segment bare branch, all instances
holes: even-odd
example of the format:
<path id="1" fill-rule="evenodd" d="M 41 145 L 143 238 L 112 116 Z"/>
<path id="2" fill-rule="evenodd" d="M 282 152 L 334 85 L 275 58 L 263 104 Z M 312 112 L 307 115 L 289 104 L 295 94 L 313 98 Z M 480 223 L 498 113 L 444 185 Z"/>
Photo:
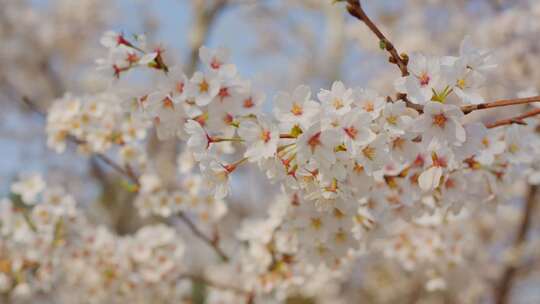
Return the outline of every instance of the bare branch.
<path id="1" fill-rule="evenodd" d="M 96 158 L 99 159 L 108 165 L 116 171 L 130 180 L 130 181 L 138 186 L 140 186 L 140 184 L 137 175 L 130 169 L 125 169 L 107 156 L 101 153 L 96 153 Z M 77 143 L 78 144 L 82 144 L 85 142 L 81 142 L 79 139 Z"/>
<path id="2" fill-rule="evenodd" d="M 214 240 L 207 236 L 183 213 L 179 213 L 179 217 L 193 233 L 193 234 L 206 243 L 212 248 L 213 248 L 216 253 L 221 259 L 225 261 L 229 261 L 230 259 L 225 253 L 222 248 L 220 248 L 218 240 Z"/>
<path id="3" fill-rule="evenodd" d="M 540 109 L 536 109 L 525 113 L 518 116 L 507 119 L 500 120 L 490 124 L 486 124 L 487 129 L 488 128 L 493 128 L 506 125 L 517 124 L 526 125 L 526 123 L 524 119 L 538 115 L 540 115 Z"/>
<path id="4" fill-rule="evenodd" d="M 478 110 L 487 109 L 491 108 L 502 107 L 514 105 L 527 104 L 535 102 L 540 102 L 540 96 L 535 96 L 533 97 L 513 99 L 506 99 L 495 101 L 489 102 L 473 105 L 469 105 L 461 107 L 461 110 L 466 114 Z"/>
<path id="5" fill-rule="evenodd" d="M 380 47 L 386 50 L 390 54 L 389 62 L 395 64 L 400 69 L 402 77 L 405 77 L 409 75 L 408 66 L 408 57 L 406 54 L 400 55 L 398 51 L 393 44 L 382 32 L 364 11 L 361 2 L 358 0 L 347 0 L 347 9 L 349 14 L 355 17 L 364 23 L 377 37 L 379 39 Z M 402 100 L 406 103 L 407 107 L 414 109 L 419 112 L 423 112 L 423 106 L 413 103 L 407 98 L 407 94 L 399 93 L 396 100 Z"/>
<path id="6" fill-rule="evenodd" d="M 385 49 L 390 55 L 389 61 L 394 64 L 397 65 L 400 70 L 403 77 L 408 76 L 409 74 L 407 66 L 407 60 L 406 56 L 401 56 L 396 49 L 393 44 L 382 32 L 372 20 L 367 15 L 363 9 L 361 4 L 359 0 L 347 0 L 347 9 L 350 14 L 366 24 L 367 27 L 376 35 L 379 40 L 381 48 Z"/>
<path id="7" fill-rule="evenodd" d="M 531 221 L 536 202 L 536 196 L 539 191 L 540 186 L 535 185 L 530 187 L 523 215 L 516 238 L 513 245 L 513 249 L 520 249 L 526 239 L 527 233 L 531 225 Z M 514 264 L 509 264 L 503 272 L 495 291 L 495 300 L 497 304 L 504 304 L 509 303 L 509 296 L 512 286 L 513 280 L 518 270 L 518 266 Z"/>

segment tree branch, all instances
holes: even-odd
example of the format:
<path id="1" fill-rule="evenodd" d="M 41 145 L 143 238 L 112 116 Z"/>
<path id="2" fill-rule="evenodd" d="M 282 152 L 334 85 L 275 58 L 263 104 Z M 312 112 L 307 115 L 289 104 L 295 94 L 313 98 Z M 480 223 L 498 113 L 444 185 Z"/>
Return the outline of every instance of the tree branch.
<path id="1" fill-rule="evenodd" d="M 191 230 L 193 234 L 210 246 L 212 248 L 213 248 L 216 253 L 222 260 L 226 262 L 230 260 L 230 259 L 225 253 L 218 243 L 218 239 L 214 240 L 204 234 L 184 213 L 179 213 L 179 217 L 186 225 Z"/>
<path id="2" fill-rule="evenodd" d="M 537 193 L 539 192 L 540 186 L 535 185 L 530 187 L 523 215 L 516 238 L 513 245 L 513 250 L 519 250 L 523 245 L 526 239 L 527 233 L 531 225 L 531 221 L 535 206 Z M 495 302 L 498 304 L 504 304 L 508 303 L 510 290 L 511 291 L 513 280 L 518 270 L 518 266 L 512 263 L 506 267 L 500 280 L 496 287 L 495 294 Z"/>
<path id="3" fill-rule="evenodd" d="M 382 32 L 364 11 L 361 2 L 358 0 L 347 0 L 347 9 L 350 15 L 355 17 L 366 25 L 376 36 L 379 39 L 380 47 L 386 50 L 390 54 L 389 62 L 395 64 L 400 69 L 402 78 L 409 75 L 408 66 L 408 55 L 400 55 L 399 53 L 393 44 Z M 407 107 L 414 109 L 419 112 L 423 112 L 423 106 L 421 105 L 415 104 L 408 100 L 407 95 L 403 93 L 398 93 L 397 100 L 402 100 L 406 103 Z"/>
<path id="4" fill-rule="evenodd" d="M 133 183 L 139 187 L 140 185 L 138 178 L 138 177 L 133 171 L 133 170 L 127 168 L 125 169 L 114 161 L 104 154 L 100 153 L 96 153 L 96 158 L 102 161 L 108 165 L 116 171 L 127 178 L 128 179 Z M 84 144 L 84 142 L 79 140 L 77 140 L 76 144 Z M 68 137 L 71 138 L 73 137 Z"/>
<path id="5" fill-rule="evenodd" d="M 507 119 L 500 120 L 486 125 L 487 128 L 493 128 L 506 125 L 517 124 L 526 125 L 526 123 L 524 119 L 538 115 L 540 115 L 540 109 L 536 109 L 525 113 L 518 116 Z"/>
<path id="6" fill-rule="evenodd" d="M 360 1 L 361 0 L 340 0 L 347 2 L 347 9 L 349 14 L 361 21 L 373 32 L 380 42 L 380 47 L 386 50 L 390 56 L 389 61 L 397 66 L 400 70 L 403 77 L 409 76 L 409 72 L 407 67 L 408 63 L 408 58 L 405 54 L 401 56 L 391 41 L 387 38 L 373 21 L 369 17 L 365 12 Z M 477 110 L 514 105 L 525 104 L 536 102 L 540 102 L 540 96 L 534 96 L 534 97 L 514 99 L 508 99 L 474 105 L 469 105 L 461 107 L 462 111 L 466 114 Z M 423 106 L 412 103 L 408 99 L 406 94 L 400 93 L 397 96 L 396 100 L 402 100 L 406 103 L 408 107 L 412 108 L 419 112 L 423 112 Z M 519 123 L 518 119 L 511 123 Z"/>
<path id="7" fill-rule="evenodd" d="M 473 105 L 469 105 L 461 107 L 461 110 L 466 114 L 478 110 L 487 109 L 491 108 L 502 107 L 514 105 L 526 104 L 536 102 L 540 102 L 540 96 L 535 96 L 533 97 L 513 99 L 506 99 L 495 101 L 489 102 Z"/>
<path id="8" fill-rule="evenodd" d="M 382 32 L 372 20 L 367 15 L 363 9 L 361 4 L 359 0 L 347 0 L 347 9 L 350 14 L 355 17 L 361 21 L 376 35 L 379 40 L 381 48 L 385 49 L 390 55 L 389 61 L 394 64 L 397 65 L 400 70 L 403 77 L 408 76 L 409 74 L 407 66 L 408 62 L 406 56 L 401 57 L 396 49 L 393 44 Z"/>

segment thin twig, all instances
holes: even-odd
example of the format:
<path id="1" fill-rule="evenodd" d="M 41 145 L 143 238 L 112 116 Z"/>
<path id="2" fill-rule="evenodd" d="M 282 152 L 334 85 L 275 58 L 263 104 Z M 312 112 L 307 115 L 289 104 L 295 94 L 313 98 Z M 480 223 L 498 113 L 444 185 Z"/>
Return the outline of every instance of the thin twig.
<path id="1" fill-rule="evenodd" d="M 396 99 L 397 100 L 401 100 L 405 102 L 407 106 L 408 107 L 413 109 L 420 113 L 423 113 L 423 106 L 419 104 L 416 104 L 412 102 L 408 99 L 407 94 L 402 93 L 398 93 Z"/>
<path id="2" fill-rule="evenodd" d="M 489 102 L 473 105 L 469 105 L 461 107 L 461 110 L 466 114 L 478 110 L 493 108 L 498 107 L 502 107 L 514 105 L 527 104 L 535 102 L 540 102 L 540 96 L 535 96 L 531 97 L 514 99 L 506 99 L 495 101 Z"/>
<path id="3" fill-rule="evenodd" d="M 400 70 L 403 77 L 409 76 L 409 72 L 407 67 L 408 63 L 408 58 L 405 54 L 401 56 L 391 41 L 387 38 L 373 21 L 369 17 L 365 12 L 360 1 L 361 0 L 347 0 L 347 9 L 350 15 L 354 16 L 365 24 L 377 37 L 379 39 L 381 48 L 383 48 L 389 53 L 390 57 L 389 61 L 397 66 Z M 477 110 L 514 105 L 525 104 L 536 102 L 540 102 L 540 96 L 535 96 L 533 97 L 514 99 L 508 99 L 474 105 L 463 106 L 461 109 L 466 114 Z M 423 112 L 423 106 L 412 103 L 408 98 L 406 94 L 399 93 L 396 100 L 402 100 L 406 103 L 408 107 L 415 109 L 419 112 Z M 519 123 L 519 120 L 517 120 L 511 123 Z"/>
<path id="4" fill-rule="evenodd" d="M 505 99 L 478 104 L 474 105 L 470 105 L 462 106 L 461 109 L 464 114 L 468 114 L 475 111 L 493 108 L 510 106 L 528 104 L 536 102 L 540 102 L 540 96 L 536 96 L 532 97 L 512 99 Z M 407 98 L 407 95 L 399 93 L 396 99 L 398 100 L 400 99 L 406 102 L 408 107 L 415 109 L 419 112 L 423 112 L 423 106 L 421 105 L 411 103 Z M 533 116 L 538 114 L 534 114 Z"/>
<path id="5" fill-rule="evenodd" d="M 23 102 L 29 109 L 43 118 L 47 117 L 46 116 L 45 112 L 38 107 L 30 98 L 26 96 L 22 96 L 22 100 Z"/>
<path id="6" fill-rule="evenodd" d="M 520 250 L 524 243 L 531 224 L 532 215 L 533 215 L 536 202 L 536 196 L 539 191 L 540 186 L 535 185 L 530 187 L 523 215 L 516 238 L 513 245 L 513 250 Z M 518 266 L 513 263 L 507 266 L 503 273 L 499 282 L 496 287 L 495 294 L 495 300 L 497 304 L 507 304 L 509 299 L 509 294 L 511 290 L 514 277 L 518 270 Z"/>
<path id="7" fill-rule="evenodd" d="M 209 246 L 213 248 L 214 250 L 219 256 L 223 261 L 229 261 L 230 259 L 219 245 L 218 240 L 214 240 L 204 234 L 184 213 L 179 213 L 179 217 L 188 227 L 192 232 L 194 234 L 200 239 L 209 245 Z"/>
<path id="8" fill-rule="evenodd" d="M 402 57 L 398 52 L 391 41 L 387 38 L 372 20 L 367 15 L 363 9 L 361 4 L 359 0 L 347 0 L 347 9 L 350 14 L 365 23 L 368 28 L 376 35 L 379 40 L 381 48 L 384 48 L 390 55 L 390 62 L 396 64 L 400 70 L 403 77 L 408 76 L 409 74 L 407 66 L 407 59 Z"/>
<path id="9" fill-rule="evenodd" d="M 523 120 L 537 115 L 540 115 L 540 109 L 536 109 L 527 112 L 518 116 L 510 118 L 497 121 L 486 125 L 487 128 L 493 128 L 506 125 L 517 124 L 526 125 L 526 122 Z"/>
<path id="10" fill-rule="evenodd" d="M 107 156 L 101 153 L 96 153 L 96 158 L 99 159 L 108 165 L 116 171 L 130 180 L 130 181 L 138 186 L 140 186 L 138 178 L 133 171 L 129 169 L 125 169 L 111 159 Z"/>
<path id="11" fill-rule="evenodd" d="M 400 69 L 402 77 L 405 77 L 409 75 L 408 66 L 408 55 L 400 55 L 394 45 L 384 34 L 365 12 L 360 1 L 358 0 L 347 0 L 347 9 L 350 15 L 354 16 L 365 24 L 376 36 L 379 39 L 380 47 L 385 49 L 390 54 L 389 62 L 395 64 Z M 396 100 L 402 100 L 406 103 L 407 107 L 414 109 L 422 114 L 424 106 L 412 103 L 407 97 L 407 94 L 399 93 Z"/>

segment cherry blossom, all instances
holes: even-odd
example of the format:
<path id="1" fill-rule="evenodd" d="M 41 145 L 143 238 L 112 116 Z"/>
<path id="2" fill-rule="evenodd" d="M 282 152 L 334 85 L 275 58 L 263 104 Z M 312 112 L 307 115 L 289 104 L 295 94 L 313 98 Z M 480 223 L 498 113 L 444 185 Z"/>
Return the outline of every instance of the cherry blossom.
<path id="1" fill-rule="evenodd" d="M 265 117 L 259 117 L 258 122 L 248 121 L 242 122 L 238 131 L 240 137 L 244 139 L 249 147 L 244 156 L 248 158 L 252 161 L 257 161 L 261 159 L 272 157 L 276 152 L 279 139 L 279 130 L 277 126 L 273 124 Z"/>
<path id="2" fill-rule="evenodd" d="M 417 118 L 416 131 L 421 133 L 424 142 L 428 143 L 434 140 L 435 141 L 443 143 L 448 143 L 452 145 L 461 145 L 466 139 L 466 133 L 461 121 L 463 113 L 458 107 L 437 102 L 427 102 L 424 108 L 424 113 Z"/>

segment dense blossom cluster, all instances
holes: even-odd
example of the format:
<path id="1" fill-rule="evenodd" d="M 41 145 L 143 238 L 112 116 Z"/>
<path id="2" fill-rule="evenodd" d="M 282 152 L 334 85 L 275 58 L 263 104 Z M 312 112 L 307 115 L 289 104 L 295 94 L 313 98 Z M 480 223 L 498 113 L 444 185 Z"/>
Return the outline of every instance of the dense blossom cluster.
<path id="1" fill-rule="evenodd" d="M 180 279 L 185 269 L 183 265 L 184 244 L 173 228 L 162 225 L 144 226 L 132 236 L 119 237 L 104 228 L 91 225 L 87 220 L 73 198 L 60 187 L 48 186 L 38 174 L 23 178 L 12 185 L 13 197 L 2 201 L 1 207 L 0 274 L 0 289 L 2 293 L 11 293 L 14 301 L 24 301 L 57 288 L 62 288 L 56 295 L 58 299 L 69 302 L 78 301 L 87 296 L 89 303 L 120 302 L 146 303 L 152 299 L 161 299 L 166 300 L 181 299 L 183 286 L 188 287 Z"/>
<path id="2" fill-rule="evenodd" d="M 143 170 L 146 158 L 136 144 L 145 137 L 147 127 L 153 123 L 160 139 L 168 139 L 177 136 L 185 141 L 190 155 L 186 156 L 187 172 L 191 172 L 192 161 L 198 161 L 201 177 L 186 177 L 179 188 L 169 190 L 151 170 L 142 175 L 135 204 L 143 216 L 152 214 L 167 217 L 180 212 L 195 212 L 207 219 L 218 220 L 226 210 L 223 200 L 230 192 L 231 175 L 241 166 L 253 164 L 263 171 L 271 182 L 280 184 L 285 195 L 272 211 L 269 219 L 248 222 L 239 233 L 239 239 L 250 243 L 247 250 L 238 261 L 248 277 L 257 277 L 254 288 L 266 292 L 274 290 L 276 286 L 302 283 L 310 271 L 321 268 L 336 271 L 361 252 L 370 248 L 373 239 L 386 239 L 391 249 L 382 250 L 389 256 L 398 259 L 406 269 L 414 269 L 417 264 L 437 262 L 445 256 L 450 266 L 461 261 L 461 236 L 453 236 L 455 243 L 449 242 L 443 228 L 422 228 L 421 219 L 436 213 L 446 217 L 467 210 L 494 206 L 501 197 L 506 185 L 531 171 L 522 169 L 533 163 L 540 152 L 539 138 L 522 126 L 488 129 L 481 122 L 467 121 L 462 106 L 478 104 L 484 101 L 478 90 L 494 67 L 489 52 L 475 49 L 466 38 L 457 57 L 440 57 L 412 54 L 408 63 L 410 75 L 395 80 L 396 91 L 409 98 L 395 100 L 368 88 L 349 88 L 339 81 L 315 94 L 309 87 L 302 85 L 290 92 L 280 92 L 274 97 L 272 113 L 262 110 L 266 95 L 253 89 L 251 84 L 238 75 L 236 67 L 229 63 L 226 50 L 201 48 L 199 56 L 205 69 L 188 77 L 176 69 L 169 71 L 168 81 L 157 91 L 130 98 L 125 103 L 112 92 L 81 98 L 66 95 L 54 105 L 48 117 L 49 145 L 59 151 L 65 149 L 66 141 L 73 137 L 88 152 L 101 153 L 116 145 L 122 162 Z M 107 32 L 101 42 L 109 49 L 108 59 L 99 61 L 100 66 L 107 67 L 116 77 L 136 66 L 168 71 L 159 51 L 148 53 L 120 34 Z M 444 281 L 438 277 L 434 284 L 444 286 Z M 198 205 L 207 205 L 203 211 L 197 211 Z M 242 155 L 235 160 L 230 155 Z"/>
<path id="3" fill-rule="evenodd" d="M 365 285 L 383 286 L 394 278 L 375 280 L 385 268 L 395 267 L 420 277 L 424 289 L 431 293 L 446 289 L 457 270 L 472 271 L 467 259 L 477 254 L 468 250 L 479 238 L 463 231 L 480 212 L 491 212 L 503 202 L 511 199 L 509 189 L 520 183 L 540 185 L 540 141 L 537 118 L 531 116 L 497 124 L 487 123 L 469 114 L 487 102 L 481 91 L 497 68 L 492 52 L 474 48 L 471 38 L 465 38 L 456 56 L 434 56 L 416 53 L 401 57 L 408 70 L 391 83 L 391 92 L 362 87 L 350 87 L 340 81 L 314 92 L 307 84 L 274 95 L 266 106 L 267 96 L 240 75 L 225 49 L 199 48 L 201 70 L 187 76 L 180 67 L 168 67 L 163 48 L 150 48 L 143 35 L 128 36 L 106 31 L 100 42 L 109 52 L 96 62 L 98 69 L 118 81 L 136 70 L 151 70 L 165 77 L 148 91 L 119 89 L 113 85 L 103 92 L 82 96 L 67 94 L 56 100 L 47 113 L 47 145 L 62 154 L 71 142 L 82 154 L 99 156 L 127 179 L 123 185 L 133 196 L 133 205 L 144 224 L 132 234 L 118 235 L 92 222 L 70 194 L 58 187 L 49 187 L 39 174 L 23 176 L 10 187 L 11 196 L 0 202 L 0 295 L 15 301 L 28 301 L 56 289 L 53 300 L 78 303 L 192 303 L 195 291 L 205 287 L 206 303 L 285 303 L 292 298 L 317 299 L 317 303 L 340 303 L 340 281 L 354 274 L 355 263 L 372 253 L 392 263 L 364 268 Z M 244 185 L 243 168 L 257 171 L 280 190 L 263 217 L 246 217 L 227 234 L 218 228 L 233 207 L 226 202 L 236 193 L 235 177 Z M 173 181 L 163 178 L 144 145 L 153 131 L 159 139 L 171 141 L 181 148 Z M 173 224 L 178 217 L 221 258 L 193 267 L 189 263 L 201 258 Z M 538 248 L 525 248 L 525 254 Z"/>
<path id="4" fill-rule="evenodd" d="M 147 115 L 154 120 L 156 127 L 174 130 L 160 133 L 178 134 L 187 139 L 187 147 L 199 162 L 201 173 L 218 200 L 225 197 L 230 189 L 230 179 L 236 169 L 247 162 L 255 163 L 271 181 L 280 183 L 284 191 L 295 198 L 293 208 L 287 214 L 290 233 L 301 242 L 300 247 L 309 247 L 300 260 L 309 263 L 335 265 L 372 230 L 384 230 L 387 222 L 399 220 L 413 221 L 424 214 L 439 211 L 457 213 L 469 202 L 477 202 L 474 207 L 489 206 L 497 198 L 505 182 L 525 173 L 520 167 L 533 162 L 532 155 L 538 155 L 538 137 L 529 131 L 530 137 L 522 135 L 524 127 L 518 126 L 489 130 L 480 122 L 466 122 L 461 106 L 483 102 L 474 91 L 493 67 L 488 52 L 475 50 L 465 39 L 458 57 L 427 57 L 420 54 L 411 56 L 409 63 L 411 74 L 396 81 L 397 92 L 406 93 L 412 103 L 423 105 L 421 112 L 402 100 L 390 101 L 370 89 L 351 89 L 336 81 L 329 90 L 323 89 L 317 94 L 317 102 L 308 86 L 300 86 L 291 93 L 279 93 L 275 98 L 272 116 L 262 110 L 263 95 L 252 91 L 249 84 L 238 76 L 235 67 L 228 63 L 225 51 L 201 48 L 201 57 L 207 71 L 195 73 L 191 78 L 175 75 L 176 86 L 168 90 L 148 95 L 160 97 L 146 99 L 135 115 Z M 243 158 L 229 161 L 220 145 L 232 143 L 245 149 Z M 160 106 L 163 112 L 156 113 L 153 109 Z"/>

